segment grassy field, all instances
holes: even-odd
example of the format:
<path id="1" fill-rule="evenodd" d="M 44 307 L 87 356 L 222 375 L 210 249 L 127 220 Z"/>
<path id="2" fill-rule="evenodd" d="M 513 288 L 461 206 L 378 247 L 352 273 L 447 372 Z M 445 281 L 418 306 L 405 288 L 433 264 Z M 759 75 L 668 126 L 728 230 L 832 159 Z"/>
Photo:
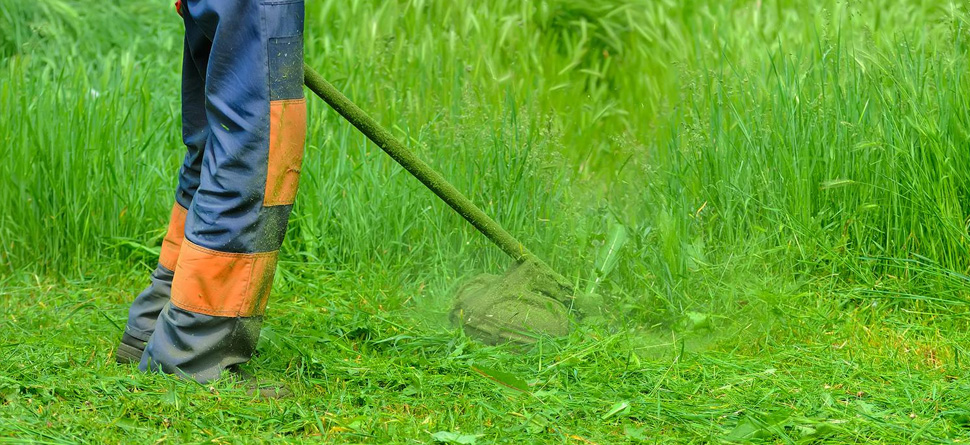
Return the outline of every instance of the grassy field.
<path id="1" fill-rule="evenodd" d="M 970 442 L 970 350 L 970 10 L 958 1 L 630 0 L 426 1 L 307 0 L 307 60 L 537 253 L 582 288 L 600 295 L 568 338 L 545 340 L 529 351 L 475 344 L 445 321 L 451 293 L 462 278 L 511 265 L 507 258 L 317 99 L 311 101 L 307 159 L 259 350 L 249 370 L 291 386 L 296 396 L 278 401 L 254 400 L 228 382 L 202 386 L 112 363 L 130 302 L 156 263 L 181 157 L 179 118 L 180 23 L 167 0 L 128 2 L 81 0 L 0 0 L 0 418 L 0 443 L 260 442 L 411 443 L 880 443 Z"/>

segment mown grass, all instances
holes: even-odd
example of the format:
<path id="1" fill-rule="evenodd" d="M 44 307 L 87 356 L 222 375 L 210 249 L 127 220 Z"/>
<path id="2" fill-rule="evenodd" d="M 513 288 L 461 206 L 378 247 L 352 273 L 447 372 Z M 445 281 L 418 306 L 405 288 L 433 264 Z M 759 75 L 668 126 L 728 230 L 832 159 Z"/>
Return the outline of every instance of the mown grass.
<path id="1" fill-rule="evenodd" d="M 434 443 L 434 438 L 494 443 L 625 443 L 739 441 L 794 442 L 942 442 L 965 439 L 970 418 L 965 373 L 958 357 L 966 353 L 966 331 L 942 333 L 936 326 L 914 325 L 905 313 L 883 311 L 877 306 L 828 301 L 815 292 L 798 292 L 781 300 L 769 293 L 749 303 L 779 316 L 770 319 L 745 311 L 745 326 L 686 329 L 681 332 L 581 327 L 567 340 L 545 342 L 526 354 L 503 347 L 483 347 L 456 333 L 414 323 L 413 307 L 379 297 L 390 293 L 387 284 L 369 280 L 350 291 L 343 283 L 354 280 L 339 273 L 322 273 L 315 282 L 284 288 L 252 366 L 261 376 L 283 380 L 296 392 L 294 397 L 279 401 L 257 401 L 226 382 L 201 386 L 114 365 L 109 354 L 119 329 L 111 324 L 130 298 L 126 289 L 142 280 L 117 274 L 105 282 L 5 282 L 9 298 L 3 302 L 5 332 L 17 332 L 2 345 L 6 358 L 0 365 L 4 421 L 0 423 L 0 436 L 49 442 L 174 442 L 323 441 L 341 443 Z M 38 302 L 33 308 L 21 303 L 24 299 Z"/>
<path id="2" fill-rule="evenodd" d="M 294 400 L 255 403 L 227 384 L 204 388 L 110 364 L 127 305 L 157 258 L 181 153 L 178 126 L 179 22 L 166 1 L 113 4 L 86 0 L 0 1 L 0 327 L 0 439 L 59 442 L 320 440 L 343 442 L 616 443 L 641 441 L 906 442 L 966 440 L 970 413 L 963 399 L 970 258 L 967 254 L 970 100 L 967 6 L 961 2 L 629 1 L 308 1 L 307 59 L 559 271 L 602 296 L 572 336 L 524 353 L 474 344 L 444 323 L 450 290 L 464 275 L 506 268 L 509 260 L 317 100 L 312 100 L 308 157 L 255 371 L 295 387 Z"/>

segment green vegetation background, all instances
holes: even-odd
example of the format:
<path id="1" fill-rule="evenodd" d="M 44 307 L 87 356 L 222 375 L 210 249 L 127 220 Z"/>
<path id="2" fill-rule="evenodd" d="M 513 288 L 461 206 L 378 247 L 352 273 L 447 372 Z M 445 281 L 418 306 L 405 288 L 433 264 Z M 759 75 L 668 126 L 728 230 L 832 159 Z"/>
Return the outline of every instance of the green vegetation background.
<path id="1" fill-rule="evenodd" d="M 474 344 L 444 323 L 450 291 L 463 277 L 506 268 L 510 261 L 317 100 L 313 100 L 304 174 L 254 371 L 292 385 L 298 396 L 281 402 L 254 402 L 228 384 L 201 387 L 111 364 L 128 303 L 155 264 L 181 158 L 179 122 L 180 22 L 168 1 L 0 0 L 0 440 L 150 442 L 291 440 L 388 443 L 616 443 L 667 441 L 867 442 L 956 441 L 970 438 L 966 357 L 970 214 L 970 18 L 965 2 L 729 0 L 307 1 L 307 60 L 559 271 L 601 296 L 572 336 L 523 352 Z"/>

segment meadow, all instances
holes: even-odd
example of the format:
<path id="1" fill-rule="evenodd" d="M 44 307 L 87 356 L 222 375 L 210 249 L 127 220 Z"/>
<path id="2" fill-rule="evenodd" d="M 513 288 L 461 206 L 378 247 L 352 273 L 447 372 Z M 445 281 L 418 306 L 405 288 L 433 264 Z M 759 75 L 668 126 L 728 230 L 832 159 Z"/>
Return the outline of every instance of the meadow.
<path id="1" fill-rule="evenodd" d="M 576 309 L 575 329 L 567 338 L 545 339 L 530 349 L 477 344 L 446 321 L 452 294 L 460 281 L 480 272 L 501 273 L 512 262 L 322 102 L 312 97 L 304 172 L 252 373 L 287 383 L 293 398 L 256 401 L 228 381 L 204 386 L 117 365 L 112 358 L 131 302 L 156 264 L 182 156 L 179 103 L 182 26 L 169 1 L 0 0 L 0 443 L 315 442 L 337 443 L 957 443 L 970 441 L 970 374 L 966 370 L 970 334 L 970 10 L 962 1 L 628 0 L 307 0 L 306 60 L 580 289 L 597 295 Z"/>

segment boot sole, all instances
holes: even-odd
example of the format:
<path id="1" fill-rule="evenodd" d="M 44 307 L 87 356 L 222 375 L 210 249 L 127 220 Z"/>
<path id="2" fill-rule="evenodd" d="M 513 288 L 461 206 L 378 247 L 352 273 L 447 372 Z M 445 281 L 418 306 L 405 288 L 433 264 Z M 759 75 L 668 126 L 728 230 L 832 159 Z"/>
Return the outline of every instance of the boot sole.
<path id="1" fill-rule="evenodd" d="M 116 361 L 120 364 L 136 364 L 140 362 L 144 350 L 122 342 L 120 343 L 116 352 Z"/>

